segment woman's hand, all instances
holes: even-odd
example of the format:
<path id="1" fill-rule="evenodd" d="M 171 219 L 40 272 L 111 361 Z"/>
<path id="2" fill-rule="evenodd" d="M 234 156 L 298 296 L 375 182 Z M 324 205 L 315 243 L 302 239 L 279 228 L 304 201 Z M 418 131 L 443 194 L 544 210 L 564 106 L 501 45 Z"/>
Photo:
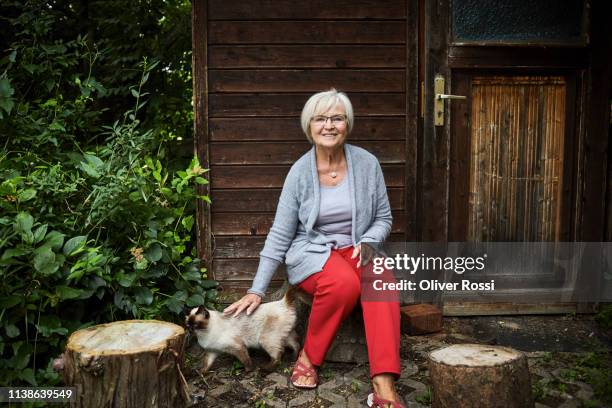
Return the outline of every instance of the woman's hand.
<path id="1" fill-rule="evenodd" d="M 355 259 L 359 255 L 359 260 L 356 266 L 358 267 L 367 265 L 370 262 L 374 255 L 374 250 L 368 244 L 363 244 L 363 252 L 362 249 L 362 244 L 359 244 L 354 250 L 351 256 L 351 259 Z"/>
<path id="2" fill-rule="evenodd" d="M 361 250 L 361 244 L 358 244 L 354 249 L 354 250 L 351 256 L 351 259 L 355 259 L 356 257 L 360 256 Z M 361 265 L 361 257 L 360 257 L 358 262 L 357 263 L 357 267 L 360 267 Z"/>
<path id="3" fill-rule="evenodd" d="M 223 313 L 227 316 L 233 313 L 232 317 L 236 317 L 246 309 L 246 315 L 250 315 L 260 305 L 262 298 L 258 295 L 250 293 L 244 296 L 239 300 L 224 309 Z"/>

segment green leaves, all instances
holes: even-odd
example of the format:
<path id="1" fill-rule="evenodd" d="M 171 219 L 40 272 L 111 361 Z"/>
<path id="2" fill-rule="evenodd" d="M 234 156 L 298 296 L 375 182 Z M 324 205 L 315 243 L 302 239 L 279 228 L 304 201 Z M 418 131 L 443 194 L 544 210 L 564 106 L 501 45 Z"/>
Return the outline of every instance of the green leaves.
<path id="1" fill-rule="evenodd" d="M 194 294 L 187 299 L 185 303 L 187 307 L 193 307 L 203 305 L 205 304 L 205 300 L 203 296 L 199 294 Z"/>
<path id="2" fill-rule="evenodd" d="M 0 79 L 0 119 L 4 118 L 4 116 L 10 114 L 15 104 L 12 95 L 14 94 L 14 90 L 11 85 L 11 81 L 5 77 Z"/>
<path id="3" fill-rule="evenodd" d="M 169 299 L 165 302 L 165 306 L 172 312 L 176 314 L 182 313 L 185 302 L 188 296 L 186 292 L 182 291 L 178 291 Z"/>
<path id="4" fill-rule="evenodd" d="M 23 300 L 22 296 L 14 295 L 8 295 L 10 296 L 0 297 L 0 309 L 7 309 L 17 305 Z"/>
<path id="5" fill-rule="evenodd" d="M 145 14 L 140 3 L 129 3 L 125 15 L 90 23 L 102 30 L 92 39 L 66 37 L 75 30 L 56 30 L 73 23 L 76 15 L 60 8 L 40 8 L 37 2 L 15 3 L 6 34 L 7 51 L 0 64 L 0 134 L 7 136 L 0 145 L 0 268 L 3 280 L 0 290 L 0 383 L 13 385 L 36 384 L 54 385 L 58 379 L 44 359 L 60 353 L 67 336 L 77 328 L 106 321 L 133 318 L 176 319 L 186 305 L 214 304 L 216 282 L 205 280 L 194 250 L 195 203 L 199 199 L 211 202 L 197 190 L 208 183 L 206 172 L 195 158 L 181 156 L 175 139 L 192 137 L 192 123 L 189 28 L 175 17 L 181 15 L 188 21 L 191 6 L 183 1 L 180 11 L 174 3 L 147 4 Z M 176 55 L 176 61 L 143 60 L 142 56 L 162 50 L 133 42 L 126 48 L 107 36 L 113 29 L 122 45 L 126 37 L 149 43 L 156 37 L 179 45 L 156 56 Z M 131 23 L 144 15 L 152 31 L 140 38 L 142 26 Z M 183 41 L 170 34 L 173 29 L 184 33 Z M 117 2 L 99 4 L 103 7 L 116 8 Z M 157 24 L 165 30 L 163 34 L 153 32 Z M 158 18 L 162 14 L 166 19 L 162 25 Z M 110 15 L 102 11 L 96 15 Z"/>
<path id="6" fill-rule="evenodd" d="M 37 194 L 36 190 L 32 189 L 28 189 L 21 191 L 17 197 L 19 202 L 22 203 L 26 202 L 34 198 Z"/>
<path id="7" fill-rule="evenodd" d="M 194 219 L 192 215 L 191 215 L 184 217 L 181 221 L 181 223 L 183 226 L 187 231 L 191 231 L 192 228 L 194 223 Z"/>
<path id="8" fill-rule="evenodd" d="M 104 163 L 101 159 L 96 156 L 92 154 L 83 154 L 83 160 L 79 163 L 78 167 L 88 175 L 96 179 L 100 178 L 104 168 Z"/>
<path id="9" fill-rule="evenodd" d="M 56 252 L 62 248 L 64 241 L 64 234 L 61 233 L 57 231 L 50 231 L 46 236 L 44 246 L 50 247 L 53 251 L 57 251 Z"/>
<path id="10" fill-rule="evenodd" d="M 14 225 L 14 229 L 21 237 L 24 242 L 31 244 L 34 240 L 34 236 L 31 230 L 33 225 L 34 221 L 33 217 L 28 213 L 24 212 L 20 212 L 15 219 Z"/>
<path id="11" fill-rule="evenodd" d="M 44 315 L 40 317 L 39 323 L 35 326 L 39 332 L 39 334 L 45 337 L 49 337 L 53 334 L 66 335 L 70 331 L 66 328 L 62 327 L 62 323 L 59 317 L 52 315 Z"/>
<path id="12" fill-rule="evenodd" d="M 64 255 L 69 256 L 73 256 L 83 251 L 84 250 L 84 246 L 86 242 L 86 236 L 77 236 L 68 240 L 65 244 L 63 250 Z"/>
<path id="13" fill-rule="evenodd" d="M 137 303 L 147 305 L 151 304 L 153 300 L 153 294 L 151 290 L 149 288 L 145 287 L 137 287 L 134 292 L 135 299 Z"/>
<path id="14" fill-rule="evenodd" d="M 61 285 L 56 287 L 56 293 L 59 298 L 63 300 L 80 298 L 82 296 L 86 293 L 86 291 L 79 289 L 78 289 L 63 285 Z"/>
<path id="15" fill-rule="evenodd" d="M 33 261 L 34 268 L 43 275 L 48 275 L 52 274 L 57 271 L 59 267 L 59 263 L 56 262 L 56 256 L 54 252 L 48 247 L 43 247 L 38 251 L 37 251 Z"/>
<path id="16" fill-rule="evenodd" d="M 150 261 L 151 262 L 155 262 L 159 261 L 162 257 L 162 255 L 163 255 L 161 246 L 158 244 L 152 244 L 147 250 L 145 254 L 146 259 Z"/>
<path id="17" fill-rule="evenodd" d="M 16 337 L 20 334 L 20 330 L 13 324 L 10 324 L 5 326 L 5 331 L 6 335 L 10 338 L 14 338 Z"/>

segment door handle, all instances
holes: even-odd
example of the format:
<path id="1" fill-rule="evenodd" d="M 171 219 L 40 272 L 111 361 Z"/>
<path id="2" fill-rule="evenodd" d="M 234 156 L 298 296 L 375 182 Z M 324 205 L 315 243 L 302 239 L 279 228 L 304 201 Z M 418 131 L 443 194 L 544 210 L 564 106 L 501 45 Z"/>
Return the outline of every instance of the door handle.
<path id="1" fill-rule="evenodd" d="M 442 94 L 436 94 L 436 99 L 467 99 L 467 96 L 460 95 Z"/>
<path id="2" fill-rule="evenodd" d="M 444 126 L 444 114 L 445 108 L 444 99 L 453 100 L 451 99 L 464 100 L 468 97 L 461 95 L 453 95 L 444 93 L 445 89 L 445 78 L 439 74 L 435 76 L 434 83 L 434 126 Z"/>

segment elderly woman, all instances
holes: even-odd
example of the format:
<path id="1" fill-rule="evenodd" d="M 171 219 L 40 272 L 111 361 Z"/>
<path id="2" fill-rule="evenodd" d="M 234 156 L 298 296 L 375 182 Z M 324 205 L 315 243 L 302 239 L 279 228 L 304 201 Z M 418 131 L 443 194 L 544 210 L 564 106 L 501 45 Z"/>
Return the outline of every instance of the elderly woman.
<path id="1" fill-rule="evenodd" d="M 224 312 L 236 316 L 245 310 L 249 315 L 257 308 L 277 267 L 285 262 L 289 281 L 314 296 L 304 346 L 293 369 L 292 384 L 299 388 L 316 388 L 318 381 L 316 367 L 321 365 L 342 320 L 347 317 L 360 298 L 361 254 L 362 243 L 384 241 L 390 233 L 392 218 L 382 171 L 376 157 L 361 148 L 344 143 L 354 124 L 353 107 L 345 94 L 332 89 L 311 96 L 302 110 L 301 119 L 302 128 L 308 139 L 314 146 L 291 167 L 283 186 L 274 222 L 261 253 L 259 267 L 251 288 L 243 298 L 226 308 Z M 362 305 L 371 375 L 374 391 L 368 399 L 369 406 L 400 408 L 393 381 L 400 375 L 399 342 L 399 302 L 370 302 L 362 300 Z"/>

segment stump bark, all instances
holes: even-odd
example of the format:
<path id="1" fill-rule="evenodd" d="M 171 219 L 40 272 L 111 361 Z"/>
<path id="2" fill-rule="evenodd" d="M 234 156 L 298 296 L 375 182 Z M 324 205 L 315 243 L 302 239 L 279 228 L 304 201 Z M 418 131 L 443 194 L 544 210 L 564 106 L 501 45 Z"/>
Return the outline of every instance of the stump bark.
<path id="1" fill-rule="evenodd" d="M 433 389 L 433 398 L 432 407 L 436 408 L 457 407 L 478 407 L 521 408 L 534 406 L 530 377 L 526 358 L 524 354 L 511 348 L 471 344 L 458 344 L 434 351 L 429 356 L 429 365 L 430 377 Z"/>
<path id="2" fill-rule="evenodd" d="M 352 363 L 362 364 L 368 362 L 368 355 L 362 311 L 361 306 L 357 305 L 351 313 L 341 324 L 337 331 L 336 336 L 325 356 L 325 361 L 329 362 Z M 300 301 L 296 306 L 297 320 L 296 331 L 303 343 L 306 334 L 312 301 L 312 296 L 299 289 L 297 297 Z M 272 296 L 273 301 L 282 298 L 288 287 L 288 283 L 278 291 L 279 293 Z"/>
<path id="3" fill-rule="evenodd" d="M 63 378 L 66 385 L 76 387 L 77 400 L 72 406 L 88 408 L 101 407 L 185 407 L 190 401 L 187 384 L 181 371 L 185 333 L 183 328 L 171 323 L 152 320 L 129 320 L 100 325 L 77 331 L 70 336 L 63 357 Z"/>
<path id="4" fill-rule="evenodd" d="M 368 355 L 362 308 L 358 305 L 342 323 L 338 329 L 336 336 L 329 349 L 324 360 L 330 362 L 353 363 L 361 364 L 368 362 Z"/>

